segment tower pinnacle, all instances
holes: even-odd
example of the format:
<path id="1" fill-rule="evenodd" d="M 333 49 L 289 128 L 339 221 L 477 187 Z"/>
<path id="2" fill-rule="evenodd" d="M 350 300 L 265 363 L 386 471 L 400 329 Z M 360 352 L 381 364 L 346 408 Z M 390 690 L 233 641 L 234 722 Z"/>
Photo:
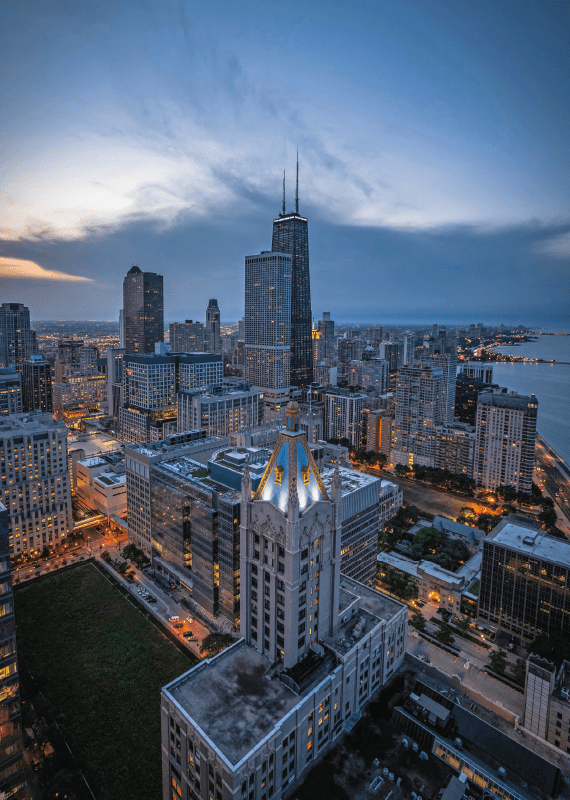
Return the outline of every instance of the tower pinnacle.
<path id="1" fill-rule="evenodd" d="M 282 215 L 285 216 L 286 212 L 285 190 L 285 171 L 284 169 L 283 184 L 283 190 L 282 211 Z"/>
<path id="2" fill-rule="evenodd" d="M 299 214 L 299 170 L 298 149 L 297 151 L 296 176 L 296 186 L 295 207 L 296 213 Z"/>

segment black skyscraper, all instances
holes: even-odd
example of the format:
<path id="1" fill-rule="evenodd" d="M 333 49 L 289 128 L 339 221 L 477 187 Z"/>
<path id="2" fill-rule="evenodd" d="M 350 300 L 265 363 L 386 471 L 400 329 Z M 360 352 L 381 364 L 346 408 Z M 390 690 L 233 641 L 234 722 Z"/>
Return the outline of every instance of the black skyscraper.
<path id="1" fill-rule="evenodd" d="M 295 213 L 285 213 L 285 180 L 283 187 L 283 205 L 282 212 L 273 224 L 272 252 L 289 253 L 292 257 L 291 329 L 291 355 L 290 378 L 292 386 L 304 386 L 312 383 L 313 373 L 312 330 L 308 237 L 308 220 L 299 214 L 298 184 L 298 162 L 297 165 L 297 185 Z"/>
<path id="2" fill-rule="evenodd" d="M 125 332 L 125 349 L 128 354 L 154 353 L 155 343 L 164 341 L 163 290 L 163 276 L 155 273 L 143 272 L 137 266 L 133 266 L 125 277 L 123 287 L 123 321 Z"/>

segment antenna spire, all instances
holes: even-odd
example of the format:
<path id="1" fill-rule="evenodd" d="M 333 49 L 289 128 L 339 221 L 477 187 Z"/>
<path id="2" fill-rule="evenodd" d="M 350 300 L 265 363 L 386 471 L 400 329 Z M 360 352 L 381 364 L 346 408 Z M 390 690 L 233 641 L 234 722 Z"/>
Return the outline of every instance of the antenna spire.
<path id="1" fill-rule="evenodd" d="M 285 190 L 285 171 L 284 169 L 283 186 L 283 192 L 282 209 L 282 213 L 284 217 L 286 213 Z"/>
<path id="2" fill-rule="evenodd" d="M 296 213 L 299 214 L 299 191 L 298 193 L 299 185 L 299 168 L 298 149 L 297 152 L 296 175 L 296 190 L 295 203 Z"/>

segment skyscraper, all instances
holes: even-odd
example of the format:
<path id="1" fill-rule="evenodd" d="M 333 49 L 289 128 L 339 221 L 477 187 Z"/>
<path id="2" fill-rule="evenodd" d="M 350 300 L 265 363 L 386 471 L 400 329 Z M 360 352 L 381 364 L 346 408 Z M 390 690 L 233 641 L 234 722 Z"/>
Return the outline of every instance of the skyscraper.
<path id="1" fill-rule="evenodd" d="M 299 214 L 298 181 L 298 161 L 297 163 L 297 175 L 295 213 L 286 213 L 285 198 L 285 178 L 283 186 L 283 201 L 282 212 L 273 223 L 272 252 L 289 253 L 292 259 L 291 286 L 291 315 L 290 319 L 291 335 L 291 358 L 290 363 L 291 385 L 296 386 L 309 385 L 312 381 L 313 358 L 312 351 L 312 323 L 310 285 L 308 237 L 308 220 Z"/>
<path id="2" fill-rule="evenodd" d="M 218 306 L 217 299 L 209 299 L 209 303 L 206 312 L 206 328 L 209 329 L 211 337 L 211 348 L 210 352 L 217 354 L 221 353 L 220 313 L 220 310 Z"/>
<path id="3" fill-rule="evenodd" d="M 0 308 L 0 366 L 15 365 L 17 371 L 21 372 L 24 361 L 34 354 L 38 353 L 38 348 L 35 331 L 31 330 L 30 323 L 30 313 L 28 308 L 22 304 L 16 303 L 4 303 Z"/>
<path id="4" fill-rule="evenodd" d="M 264 390 L 266 405 L 278 408 L 288 400 L 290 384 L 291 336 L 291 289 L 292 257 L 288 254 L 277 252 L 263 252 L 259 255 L 247 256 L 245 260 L 245 380 L 252 385 Z M 309 331 L 309 345 L 311 340 Z"/>
<path id="5" fill-rule="evenodd" d="M 163 276 L 148 272 L 143 273 L 138 266 L 133 265 L 124 280 L 123 287 L 123 320 L 125 335 L 125 349 L 128 354 L 134 354 L 153 353 L 155 344 L 164 340 L 163 289 Z"/>
<path id="6" fill-rule="evenodd" d="M 17 372 L 13 364 L 9 367 L 0 367 L 0 415 L 15 414 L 23 412 L 22 397 L 22 378 L 21 373 Z"/>
<path id="7" fill-rule="evenodd" d="M 487 392 L 479 394 L 477 406 L 476 427 L 476 441 L 473 476 L 478 486 L 493 490 L 500 486 L 512 486 L 515 490 L 530 493 L 532 487 L 538 404 L 536 396 L 520 396 L 514 392 L 509 394 Z"/>
<path id="8" fill-rule="evenodd" d="M 435 427 L 442 423 L 442 395 L 443 369 L 422 365 L 411 367 L 403 367 L 398 374 L 396 386 L 396 397 L 394 431 L 394 442 L 391 454 L 391 461 L 411 466 L 416 463 L 421 466 L 435 466 L 437 432 Z"/>
<path id="9" fill-rule="evenodd" d="M 53 412 L 53 407 L 51 369 L 51 363 L 45 359 L 40 355 L 33 355 L 24 362 L 22 373 L 23 407 L 23 411 L 34 411 Z"/>
<path id="10" fill-rule="evenodd" d="M 323 342 L 323 358 L 328 360 L 334 358 L 334 329 L 335 325 L 334 321 L 330 319 L 330 312 L 323 312 L 322 320 L 318 320 L 318 331 L 322 334 Z"/>

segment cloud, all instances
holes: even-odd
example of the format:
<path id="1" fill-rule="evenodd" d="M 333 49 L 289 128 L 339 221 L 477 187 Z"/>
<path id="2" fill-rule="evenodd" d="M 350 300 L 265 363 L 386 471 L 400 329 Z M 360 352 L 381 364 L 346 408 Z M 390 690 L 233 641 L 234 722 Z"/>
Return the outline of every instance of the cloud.
<path id="1" fill-rule="evenodd" d="M 14 279 L 61 281 L 68 282 L 77 282 L 94 283 L 93 279 L 86 277 L 69 274 L 61 271 L 46 269 L 32 261 L 24 259 L 5 257 L 0 257 L 0 277 Z"/>
<path id="2" fill-rule="evenodd" d="M 566 259 L 570 259 L 570 231 L 562 233 L 540 242 L 536 247 L 536 252 L 540 254 L 550 255 L 556 258 Z"/>

